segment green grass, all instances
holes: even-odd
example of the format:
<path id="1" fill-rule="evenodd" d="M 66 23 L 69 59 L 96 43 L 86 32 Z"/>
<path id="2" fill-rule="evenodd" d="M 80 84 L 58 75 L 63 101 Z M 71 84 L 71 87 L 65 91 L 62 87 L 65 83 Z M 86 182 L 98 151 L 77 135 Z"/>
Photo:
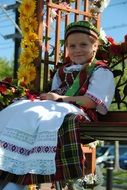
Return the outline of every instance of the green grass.
<path id="1" fill-rule="evenodd" d="M 123 187 L 127 189 L 127 170 L 121 170 L 121 168 L 118 172 L 114 171 L 113 170 L 112 176 L 113 174 L 113 183 L 112 181 L 113 185 L 114 186 L 118 186 L 116 185 Z M 106 181 L 106 177 L 107 171 L 106 169 L 103 169 L 102 172 L 104 176 L 104 177 Z"/>

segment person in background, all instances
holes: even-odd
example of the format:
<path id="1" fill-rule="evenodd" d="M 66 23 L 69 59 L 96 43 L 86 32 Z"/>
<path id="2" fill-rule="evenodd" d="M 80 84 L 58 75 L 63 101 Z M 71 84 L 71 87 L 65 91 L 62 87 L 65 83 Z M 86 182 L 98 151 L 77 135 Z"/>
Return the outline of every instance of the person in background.
<path id="1" fill-rule="evenodd" d="M 48 181 L 57 181 L 83 177 L 83 156 L 81 146 L 80 135 L 79 131 L 81 122 L 89 122 L 97 120 L 97 113 L 105 115 L 108 111 L 114 95 L 115 88 L 113 75 L 108 66 L 103 60 L 96 60 L 96 54 L 99 43 L 99 33 L 95 26 L 87 21 L 78 21 L 69 24 L 66 29 L 65 34 L 65 45 L 67 49 L 69 60 L 65 62 L 61 68 L 59 68 L 54 76 L 52 83 L 52 88 L 50 92 L 40 94 L 40 100 L 36 100 L 32 102 L 29 100 L 19 100 L 6 108 L 0 112 L 0 118 L 1 122 L 0 127 L 0 139 L 1 143 L 0 150 L 0 176 L 1 184 L 3 184 L 3 190 L 13 189 L 18 190 L 23 189 L 25 185 L 36 184 L 42 183 Z M 87 139 L 84 143 L 90 143 Z M 53 159 L 51 153 L 53 151 Z M 51 159 L 47 160 L 51 155 Z M 51 151 L 51 146 L 53 147 Z"/>

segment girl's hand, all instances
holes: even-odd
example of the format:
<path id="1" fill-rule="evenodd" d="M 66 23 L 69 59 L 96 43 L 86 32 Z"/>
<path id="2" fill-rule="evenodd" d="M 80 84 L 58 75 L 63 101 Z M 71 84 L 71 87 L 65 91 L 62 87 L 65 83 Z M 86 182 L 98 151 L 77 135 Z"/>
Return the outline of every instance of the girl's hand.
<path id="1" fill-rule="evenodd" d="M 58 100 L 56 99 L 61 98 L 61 96 L 55 93 L 50 92 L 48 93 L 43 93 L 40 95 L 40 99 L 43 100 Z"/>

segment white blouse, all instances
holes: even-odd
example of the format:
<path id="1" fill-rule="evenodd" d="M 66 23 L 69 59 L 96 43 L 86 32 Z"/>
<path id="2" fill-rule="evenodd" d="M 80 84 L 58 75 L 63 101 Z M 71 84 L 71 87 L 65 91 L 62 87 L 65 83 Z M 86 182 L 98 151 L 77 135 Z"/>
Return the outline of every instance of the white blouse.
<path id="1" fill-rule="evenodd" d="M 96 70 L 95 70 L 90 78 L 88 88 L 85 95 L 86 95 L 96 102 L 97 104 L 96 110 L 100 113 L 104 115 L 105 114 L 106 114 L 108 110 L 114 96 L 115 88 L 115 84 L 113 74 L 110 70 L 106 69 L 101 67 Z M 61 81 L 59 77 L 58 73 L 56 73 L 53 79 L 52 88 L 52 90 L 59 88 L 60 84 L 61 86 Z M 72 67 L 71 68 L 72 70 Z"/>

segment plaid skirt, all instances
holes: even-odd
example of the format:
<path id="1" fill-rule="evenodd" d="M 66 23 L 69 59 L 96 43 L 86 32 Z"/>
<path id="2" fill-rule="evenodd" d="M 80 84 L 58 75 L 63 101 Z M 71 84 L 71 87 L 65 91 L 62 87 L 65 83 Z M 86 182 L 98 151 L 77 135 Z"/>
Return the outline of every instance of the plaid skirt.
<path id="1" fill-rule="evenodd" d="M 56 173 L 53 175 L 48 175 L 46 176 L 33 174 L 17 175 L 4 171 L 0 171 L 0 183 L 3 183 L 12 182 L 24 185 L 36 184 L 50 182 L 64 180 L 75 178 L 79 178 L 83 176 L 83 164 L 84 164 L 82 151 L 80 141 L 80 137 L 79 130 L 80 122 L 86 121 L 87 120 L 84 116 L 72 114 L 68 114 L 65 118 L 63 123 L 58 132 L 58 142 L 56 152 Z"/>

